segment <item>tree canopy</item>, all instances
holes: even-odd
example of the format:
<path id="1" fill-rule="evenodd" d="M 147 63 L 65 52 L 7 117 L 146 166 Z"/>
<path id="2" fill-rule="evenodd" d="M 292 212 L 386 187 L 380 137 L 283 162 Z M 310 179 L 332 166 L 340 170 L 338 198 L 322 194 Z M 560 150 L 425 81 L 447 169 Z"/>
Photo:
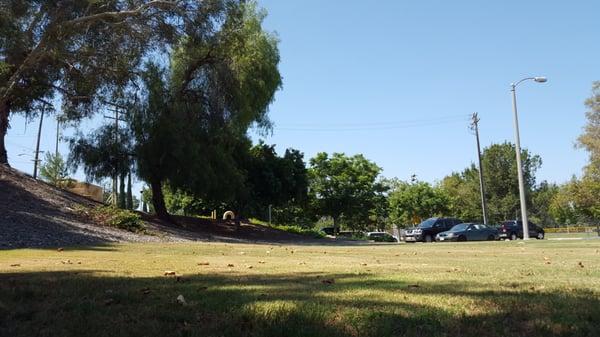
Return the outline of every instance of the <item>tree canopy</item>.
<path id="1" fill-rule="evenodd" d="M 426 182 L 417 181 L 409 182 L 398 181 L 395 187 L 391 190 L 389 198 L 391 219 L 399 226 L 418 223 L 424 219 L 434 216 L 439 216 L 444 215 L 447 211 L 448 200 L 446 196 L 440 189 L 433 186 Z"/>
<path id="2" fill-rule="evenodd" d="M 350 228 L 364 228 L 370 221 L 369 216 L 374 204 L 377 192 L 382 190 L 383 186 L 376 181 L 382 169 L 361 155 L 349 157 L 341 153 L 335 153 L 330 156 L 326 153 L 320 153 L 310 160 L 309 176 L 310 180 L 309 190 L 314 202 L 317 213 L 322 216 L 329 216 L 333 218 L 335 228 L 337 229 L 341 221 Z"/>

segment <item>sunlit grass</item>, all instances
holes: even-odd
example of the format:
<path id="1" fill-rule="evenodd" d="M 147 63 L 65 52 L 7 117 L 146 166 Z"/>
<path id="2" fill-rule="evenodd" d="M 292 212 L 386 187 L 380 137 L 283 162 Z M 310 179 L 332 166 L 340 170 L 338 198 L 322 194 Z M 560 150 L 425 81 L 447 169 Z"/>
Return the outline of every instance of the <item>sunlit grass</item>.
<path id="1" fill-rule="evenodd" d="M 457 244 L 398 244 L 335 246 L 307 245 L 293 246 L 209 243 L 187 244 L 134 244 L 63 250 L 16 250 L 0 251 L 0 335 L 31 336 L 42 326 L 47 335 L 117 336 L 122 335 L 158 336 L 169 335 L 222 336 L 469 336 L 524 335 L 532 336 L 595 335 L 600 329 L 600 240 L 559 241 L 533 241 L 495 242 Z M 177 304 L 177 295 L 184 295 L 186 305 Z M 174 271 L 177 276 L 163 276 L 168 271 Z"/>

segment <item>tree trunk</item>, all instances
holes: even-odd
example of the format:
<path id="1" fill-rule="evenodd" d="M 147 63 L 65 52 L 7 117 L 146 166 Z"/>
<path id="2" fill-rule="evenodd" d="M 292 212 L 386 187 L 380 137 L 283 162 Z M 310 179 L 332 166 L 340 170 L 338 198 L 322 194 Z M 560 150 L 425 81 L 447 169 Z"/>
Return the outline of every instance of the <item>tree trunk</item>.
<path id="1" fill-rule="evenodd" d="M 7 133 L 8 127 L 10 108 L 9 101 L 0 101 L 0 164 L 8 166 L 8 160 L 7 153 L 5 145 L 5 138 Z"/>
<path id="2" fill-rule="evenodd" d="M 337 217 L 332 217 L 333 219 L 333 232 L 334 236 L 337 236 L 339 233 L 338 222 Z"/>
<path id="3" fill-rule="evenodd" d="M 133 203 L 132 186 L 131 175 L 131 171 L 128 172 L 127 181 L 127 198 L 126 203 L 127 209 L 132 210 L 133 210 Z"/>
<path id="4" fill-rule="evenodd" d="M 127 209 L 126 200 L 125 181 L 126 174 L 121 174 L 120 177 L 119 188 L 118 207 L 122 209 Z"/>
<path id="5" fill-rule="evenodd" d="M 152 181 L 150 182 L 152 193 L 152 202 L 157 216 L 161 219 L 169 222 L 173 222 L 166 208 L 166 207 L 162 190 L 162 184 L 158 181 Z"/>

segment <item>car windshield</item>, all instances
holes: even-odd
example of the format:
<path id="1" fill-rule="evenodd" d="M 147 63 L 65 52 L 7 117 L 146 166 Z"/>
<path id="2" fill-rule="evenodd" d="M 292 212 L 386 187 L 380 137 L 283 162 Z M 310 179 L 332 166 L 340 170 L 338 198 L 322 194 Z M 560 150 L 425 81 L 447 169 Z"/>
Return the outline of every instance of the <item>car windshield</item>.
<path id="1" fill-rule="evenodd" d="M 421 222 L 418 226 L 418 228 L 428 228 L 432 227 L 435 223 L 437 219 L 433 218 L 431 218 Z"/>
<path id="2" fill-rule="evenodd" d="M 461 224 L 459 224 L 452 227 L 450 231 L 456 232 L 457 231 L 463 231 L 467 229 L 470 225 L 471 224 L 465 223 Z"/>

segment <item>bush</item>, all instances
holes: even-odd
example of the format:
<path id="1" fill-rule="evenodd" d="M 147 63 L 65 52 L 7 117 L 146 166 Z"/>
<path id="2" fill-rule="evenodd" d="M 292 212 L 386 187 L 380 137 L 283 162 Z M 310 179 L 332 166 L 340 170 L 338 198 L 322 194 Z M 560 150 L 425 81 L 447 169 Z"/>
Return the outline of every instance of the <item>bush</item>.
<path id="1" fill-rule="evenodd" d="M 136 233 L 145 231 L 145 227 L 140 217 L 137 213 L 127 210 L 116 208 L 113 206 L 100 206 L 92 209 L 88 214 L 96 221 L 102 224 Z"/>
<path id="2" fill-rule="evenodd" d="M 321 238 L 326 237 L 324 233 L 318 230 L 311 228 L 306 228 L 295 225 L 273 225 L 269 227 L 279 230 L 291 233 L 296 234 L 313 237 L 314 238 Z"/>

